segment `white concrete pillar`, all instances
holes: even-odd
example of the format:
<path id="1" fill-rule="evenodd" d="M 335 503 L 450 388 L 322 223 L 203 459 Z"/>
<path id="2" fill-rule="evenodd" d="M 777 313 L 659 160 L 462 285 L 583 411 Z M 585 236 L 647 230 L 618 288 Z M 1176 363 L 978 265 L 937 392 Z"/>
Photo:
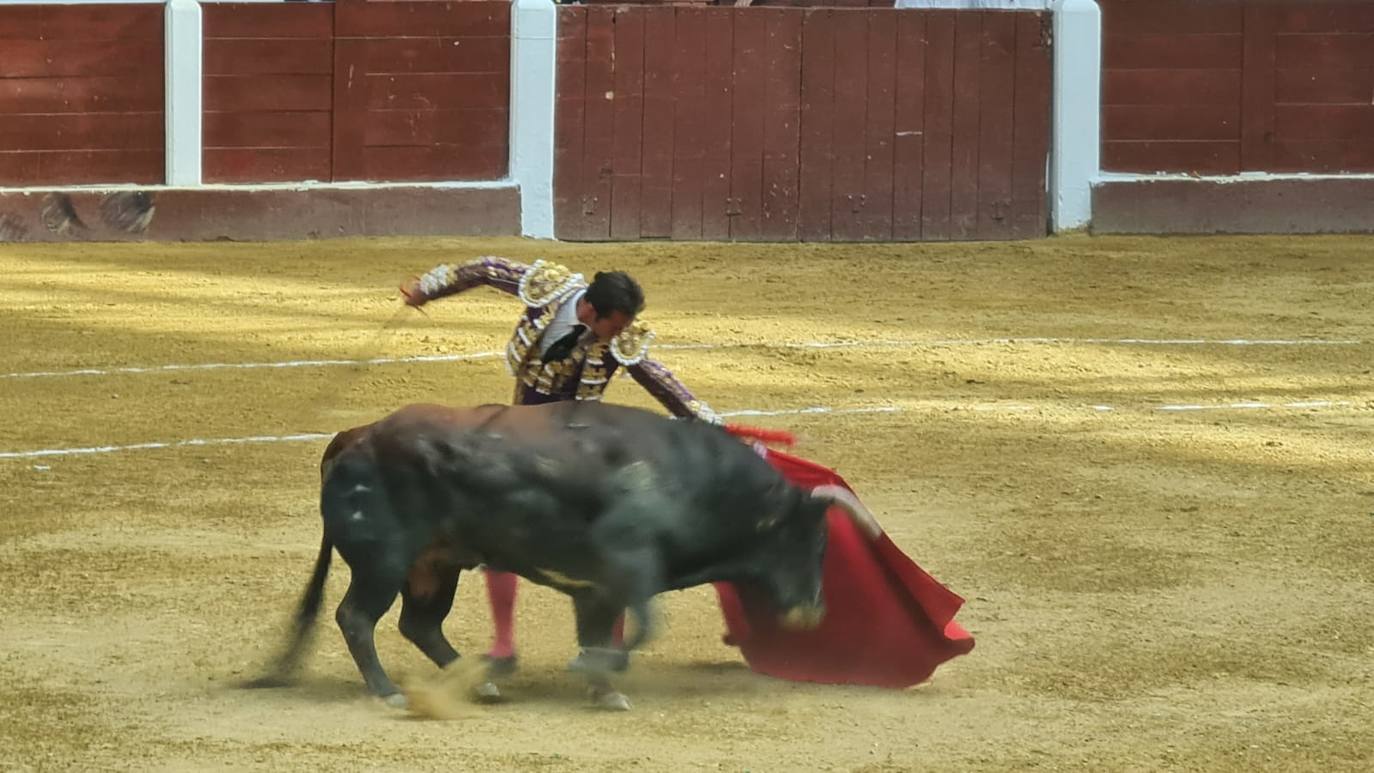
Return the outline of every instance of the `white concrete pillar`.
<path id="1" fill-rule="evenodd" d="M 165 137 L 166 149 L 165 166 L 166 184 L 173 186 L 196 186 L 202 182 L 202 91 L 203 76 L 202 53 L 203 32 L 201 7 L 197 0 L 168 0 L 165 9 Z"/>
<path id="2" fill-rule="evenodd" d="M 1053 114 L 1050 179 L 1050 207 L 1054 232 L 1059 232 L 1089 226 L 1092 215 L 1091 188 L 1099 173 L 1101 134 L 1101 97 L 1102 39 L 1101 12 L 1095 0 L 1057 0 L 1054 7 L 1053 26 Z"/>
<path id="3" fill-rule="evenodd" d="M 553 175 L 554 171 L 555 89 L 557 42 L 557 10 L 552 0 L 514 0 L 512 11 L 512 71 L 510 124 L 511 140 L 510 177 L 520 186 L 522 233 L 529 238 L 554 238 Z"/>

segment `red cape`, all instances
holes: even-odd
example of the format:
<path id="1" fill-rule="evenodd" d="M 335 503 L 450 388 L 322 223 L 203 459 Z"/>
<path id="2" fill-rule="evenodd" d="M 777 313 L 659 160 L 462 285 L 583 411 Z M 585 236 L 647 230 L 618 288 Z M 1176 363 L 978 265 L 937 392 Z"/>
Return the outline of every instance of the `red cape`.
<path id="1" fill-rule="evenodd" d="M 974 648 L 973 636 L 952 619 L 965 601 L 921 569 L 884 534 L 872 541 L 856 528 L 845 511 L 835 506 L 828 511 L 829 539 L 823 569 L 823 592 L 827 613 L 820 627 L 805 632 L 782 629 L 776 610 L 739 594 L 731 583 L 715 584 L 727 627 L 725 641 L 738 647 L 752 670 L 788 680 L 904 688 L 928 679 L 939 665 Z M 851 488 L 836 472 L 806 460 L 770 449 L 766 458 L 792 482 L 806 489 L 829 483 Z"/>

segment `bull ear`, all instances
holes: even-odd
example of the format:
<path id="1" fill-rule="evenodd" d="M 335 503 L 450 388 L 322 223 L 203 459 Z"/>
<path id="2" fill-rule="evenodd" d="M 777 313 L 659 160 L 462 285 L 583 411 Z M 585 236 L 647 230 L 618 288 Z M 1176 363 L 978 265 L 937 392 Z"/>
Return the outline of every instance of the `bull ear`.
<path id="1" fill-rule="evenodd" d="M 842 486 L 829 484 L 816 487 L 811 493 L 812 497 L 840 507 L 846 511 L 854 525 L 871 540 L 875 540 L 882 535 L 883 531 L 875 516 L 866 508 L 852 492 Z"/>

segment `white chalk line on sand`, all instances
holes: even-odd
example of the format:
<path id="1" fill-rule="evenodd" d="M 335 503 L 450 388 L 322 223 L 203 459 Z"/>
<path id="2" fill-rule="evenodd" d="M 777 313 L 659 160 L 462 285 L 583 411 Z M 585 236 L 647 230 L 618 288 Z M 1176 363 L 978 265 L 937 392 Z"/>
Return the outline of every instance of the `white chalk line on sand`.
<path id="1" fill-rule="evenodd" d="M 655 348 L 684 350 L 753 347 L 762 348 L 870 348 L 905 346 L 947 347 L 956 346 L 1017 345 L 1121 345 L 1154 346 L 1337 346 L 1363 345 L 1362 339 L 1238 339 L 1172 338 L 1088 338 L 1054 337 L 994 337 L 990 338 L 969 338 L 845 341 L 835 342 L 807 342 L 659 345 Z"/>
<path id="2" fill-rule="evenodd" d="M 0 452 L 0 460 L 92 455 L 129 451 L 289 442 L 323 441 L 334 437 L 333 433 L 298 433 L 278 436 L 266 435 L 232 438 L 192 439 L 131 444 Z M 721 412 L 720 416 L 725 419 L 759 417 L 810 415 L 843 415 L 906 412 L 903 406 L 881 406 L 831 407 L 819 406 L 791 409 L 745 409 Z M 1154 411 L 1178 411 L 1335 408 L 1354 404 L 1347 401 L 1328 401 L 1312 400 L 1280 403 L 1247 402 L 1206 405 L 1167 405 L 1154 407 Z M 1006 403 L 959 406 L 978 411 L 1027 412 L 1037 409 L 1034 405 Z M 1117 410 L 1112 405 L 1092 405 L 1085 408 L 1100 412 Z M 48 470 L 45 466 L 35 465 L 35 469 Z"/>
<path id="3" fill-rule="evenodd" d="M 297 442 L 327 440 L 333 437 L 333 433 L 299 433 L 279 436 L 264 435 L 236 438 L 190 439 L 186 440 L 150 442 L 122 445 L 107 445 L 84 447 L 0 452 L 0 459 L 18 459 L 86 455 L 142 450 L 281 442 Z M 818 414 L 894 413 L 903 410 L 897 406 L 883 406 L 844 408 L 834 408 L 818 406 L 799 409 L 775 410 L 744 410 L 719 413 L 723 418 Z"/>
<path id="4" fill-rule="evenodd" d="M 653 348 L 661 350 L 716 350 L 746 348 L 773 349 L 844 349 L 1005 345 L 1112 345 L 1135 346 L 1345 346 L 1362 345 L 1364 341 L 1353 339 L 1289 339 L 1095 338 L 1009 337 L 1005 338 L 880 340 L 825 342 L 818 341 L 711 344 L 659 344 Z M 51 371 L 16 372 L 0 374 L 0 379 L 15 379 L 154 374 L 184 371 L 204 371 L 228 369 L 275 369 L 321 367 L 342 367 L 422 363 L 438 363 L 481 360 L 504 356 L 500 350 L 473 353 L 442 355 L 417 355 L 352 359 L 312 359 L 268 362 L 171 364 L 156 366 L 119 366 Z"/>
<path id="5" fill-rule="evenodd" d="M 1250 401 L 1215 405 L 1181 404 L 1159 406 L 1154 410 L 1172 412 L 1207 410 L 1239 410 L 1284 408 L 1289 409 L 1305 409 L 1343 407 L 1355 405 L 1349 401 L 1330 401 L 1312 400 L 1310 401 L 1295 401 L 1284 403 L 1273 403 Z"/>
<path id="6" fill-rule="evenodd" d="M 124 366 L 104 368 L 88 368 L 60 371 L 40 371 L 0 374 L 0 378 L 8 379 L 151 374 L 184 371 L 202 371 L 226 369 L 277 369 L 311 367 L 325 367 L 398 364 L 403 363 L 451 362 L 489 359 L 499 356 L 501 352 L 481 352 L 469 354 L 441 355 L 416 355 L 401 357 L 383 357 L 359 359 L 326 359 L 267 362 L 232 363 L 174 364 L 155 366 Z"/>
<path id="7" fill-rule="evenodd" d="M 301 433 L 278 436 L 265 435 L 235 438 L 191 439 L 177 441 L 151 442 L 123 445 L 110 445 L 55 449 L 47 449 L 13 452 L 0 452 L 0 459 L 14 459 L 88 455 L 140 450 L 149 450 L 185 447 L 256 444 L 264 443 L 316 441 L 333 438 L 333 433 Z"/>

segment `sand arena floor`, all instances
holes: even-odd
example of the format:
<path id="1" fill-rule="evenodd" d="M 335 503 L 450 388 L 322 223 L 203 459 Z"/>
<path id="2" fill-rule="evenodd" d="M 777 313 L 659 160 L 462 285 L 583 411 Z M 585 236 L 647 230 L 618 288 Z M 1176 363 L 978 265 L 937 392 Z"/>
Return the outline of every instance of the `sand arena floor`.
<path id="1" fill-rule="evenodd" d="M 510 240 L 380 240 L 261 244 L 0 246 L 0 695 L 0 768 L 11 770 L 1023 770 L 1370 770 L 1374 721 L 1374 267 L 1368 238 L 1137 239 L 1072 237 L 1032 243 L 893 246 L 558 245 Z M 338 431 L 411 401 L 501 402 L 511 386 L 497 359 L 519 306 L 490 289 L 433 304 L 424 315 L 399 308 L 396 282 L 435 264 L 485 254 L 559 259 L 580 270 L 625 267 L 646 285 L 661 359 L 719 411 L 782 411 L 746 420 L 798 433 L 800 453 L 841 470 L 911 556 L 969 601 L 959 619 L 979 638 L 975 652 L 944 667 L 930 684 L 902 692 L 785 683 L 752 674 L 721 640 L 722 622 L 708 588 L 665 597 L 666 628 L 623 682 L 637 709 L 615 716 L 586 709 L 578 679 L 562 670 L 573 651 L 568 603 L 552 592 L 523 583 L 518 615 L 524 670 L 507 688 L 511 701 L 448 721 L 417 721 L 369 699 L 328 613 L 302 685 L 268 692 L 235 689 L 267 660 L 309 574 L 319 537 L 316 464 L 325 441 L 287 436 Z M 480 653 L 490 632 L 481 580 L 467 575 L 446 630 L 462 652 Z M 395 676 L 429 677 L 434 668 L 395 631 L 396 608 L 378 626 L 381 654 Z M 610 399 L 649 406 L 634 382 L 613 384 Z M 325 609 L 333 610 L 348 577 L 336 560 Z M 466 354 L 476 359 L 425 361 L 420 356 Z"/>

